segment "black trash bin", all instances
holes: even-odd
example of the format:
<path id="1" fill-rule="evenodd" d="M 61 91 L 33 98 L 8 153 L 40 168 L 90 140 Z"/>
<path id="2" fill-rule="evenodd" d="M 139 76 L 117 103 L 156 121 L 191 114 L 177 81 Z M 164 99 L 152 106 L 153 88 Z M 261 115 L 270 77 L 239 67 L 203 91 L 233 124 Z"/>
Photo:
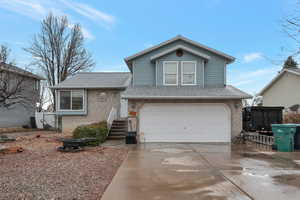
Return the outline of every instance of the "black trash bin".
<path id="1" fill-rule="evenodd" d="M 137 132 L 128 132 L 126 138 L 126 144 L 137 144 L 136 133 Z"/>
<path id="2" fill-rule="evenodd" d="M 294 136 L 294 148 L 296 149 L 300 149 L 300 126 L 297 126 L 295 135 Z"/>
<path id="3" fill-rule="evenodd" d="M 35 117 L 30 117 L 30 127 L 35 129 L 36 127 L 37 129 Z"/>
<path id="4" fill-rule="evenodd" d="M 269 134 L 273 133 L 270 131 L 272 131 L 271 124 L 282 124 L 283 119 L 282 118 L 282 111 L 285 107 L 275 107 L 255 106 L 249 106 L 251 107 L 247 107 L 243 108 L 243 130 L 248 131 L 258 131 L 269 135 Z"/>

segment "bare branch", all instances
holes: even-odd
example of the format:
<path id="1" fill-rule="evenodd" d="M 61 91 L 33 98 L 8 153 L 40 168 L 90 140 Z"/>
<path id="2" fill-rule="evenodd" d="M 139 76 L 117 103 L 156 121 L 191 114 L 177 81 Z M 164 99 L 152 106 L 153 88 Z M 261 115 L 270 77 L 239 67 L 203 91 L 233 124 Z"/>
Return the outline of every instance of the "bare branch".
<path id="1" fill-rule="evenodd" d="M 85 71 L 91 69 L 95 64 L 90 53 L 84 48 L 84 38 L 79 24 L 72 25 L 68 21 L 67 17 L 60 17 L 50 14 L 42 21 L 41 32 L 34 36 L 31 47 L 24 49 L 31 54 L 34 60 L 34 64 L 43 72 L 47 80 L 48 86 L 53 86 L 81 71 Z M 52 95 L 55 104 L 55 94 L 53 90 Z"/>
<path id="2" fill-rule="evenodd" d="M 18 72 L 14 71 L 15 67 L 11 65 L 3 63 L 0 63 L 0 107 L 4 107 L 8 109 L 12 108 L 17 105 L 21 105 L 26 108 L 34 108 L 37 96 L 38 95 L 34 92 L 33 83 L 34 79 L 32 78 L 28 78 L 26 73 L 24 72 Z"/>

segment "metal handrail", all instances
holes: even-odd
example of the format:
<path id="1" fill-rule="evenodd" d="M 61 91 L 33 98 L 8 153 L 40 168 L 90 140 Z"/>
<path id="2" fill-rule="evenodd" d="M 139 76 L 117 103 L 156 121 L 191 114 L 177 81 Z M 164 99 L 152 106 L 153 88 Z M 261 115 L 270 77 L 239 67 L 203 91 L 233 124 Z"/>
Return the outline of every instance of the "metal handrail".
<path id="1" fill-rule="evenodd" d="M 109 130 L 110 130 L 112 125 L 113 121 L 117 119 L 117 110 L 113 107 L 112 107 L 107 119 L 107 125 Z"/>

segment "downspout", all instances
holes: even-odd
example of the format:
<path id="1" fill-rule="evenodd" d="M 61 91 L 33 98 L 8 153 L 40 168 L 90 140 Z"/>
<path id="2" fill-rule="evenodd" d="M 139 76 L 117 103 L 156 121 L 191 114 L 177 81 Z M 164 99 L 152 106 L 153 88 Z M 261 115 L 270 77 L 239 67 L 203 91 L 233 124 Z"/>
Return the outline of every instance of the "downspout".
<path id="1" fill-rule="evenodd" d="M 158 62 L 156 59 L 155 64 L 155 87 L 157 87 L 157 72 L 158 74 L 157 69 Z"/>

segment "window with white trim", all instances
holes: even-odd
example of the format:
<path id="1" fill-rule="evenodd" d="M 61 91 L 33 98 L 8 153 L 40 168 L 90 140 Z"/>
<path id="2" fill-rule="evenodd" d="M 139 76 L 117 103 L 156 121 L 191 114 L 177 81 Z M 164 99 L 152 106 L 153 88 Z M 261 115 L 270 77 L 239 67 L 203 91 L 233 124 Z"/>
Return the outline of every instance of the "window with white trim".
<path id="1" fill-rule="evenodd" d="M 84 98 L 84 91 L 82 90 L 61 90 L 63 91 L 59 91 L 59 110 L 74 111 L 79 111 L 83 110 Z"/>
<path id="2" fill-rule="evenodd" d="M 39 90 L 40 88 L 40 81 L 38 80 L 34 80 L 34 86 L 33 84 L 34 90 Z"/>
<path id="3" fill-rule="evenodd" d="M 176 61 L 165 61 L 163 64 L 164 78 L 163 76 L 164 84 L 165 85 L 177 85 L 178 83 L 178 62 Z"/>
<path id="4" fill-rule="evenodd" d="M 181 81 L 182 85 L 195 85 L 196 83 L 196 64 L 198 64 L 194 61 L 182 61 L 181 69 L 182 73 Z"/>

